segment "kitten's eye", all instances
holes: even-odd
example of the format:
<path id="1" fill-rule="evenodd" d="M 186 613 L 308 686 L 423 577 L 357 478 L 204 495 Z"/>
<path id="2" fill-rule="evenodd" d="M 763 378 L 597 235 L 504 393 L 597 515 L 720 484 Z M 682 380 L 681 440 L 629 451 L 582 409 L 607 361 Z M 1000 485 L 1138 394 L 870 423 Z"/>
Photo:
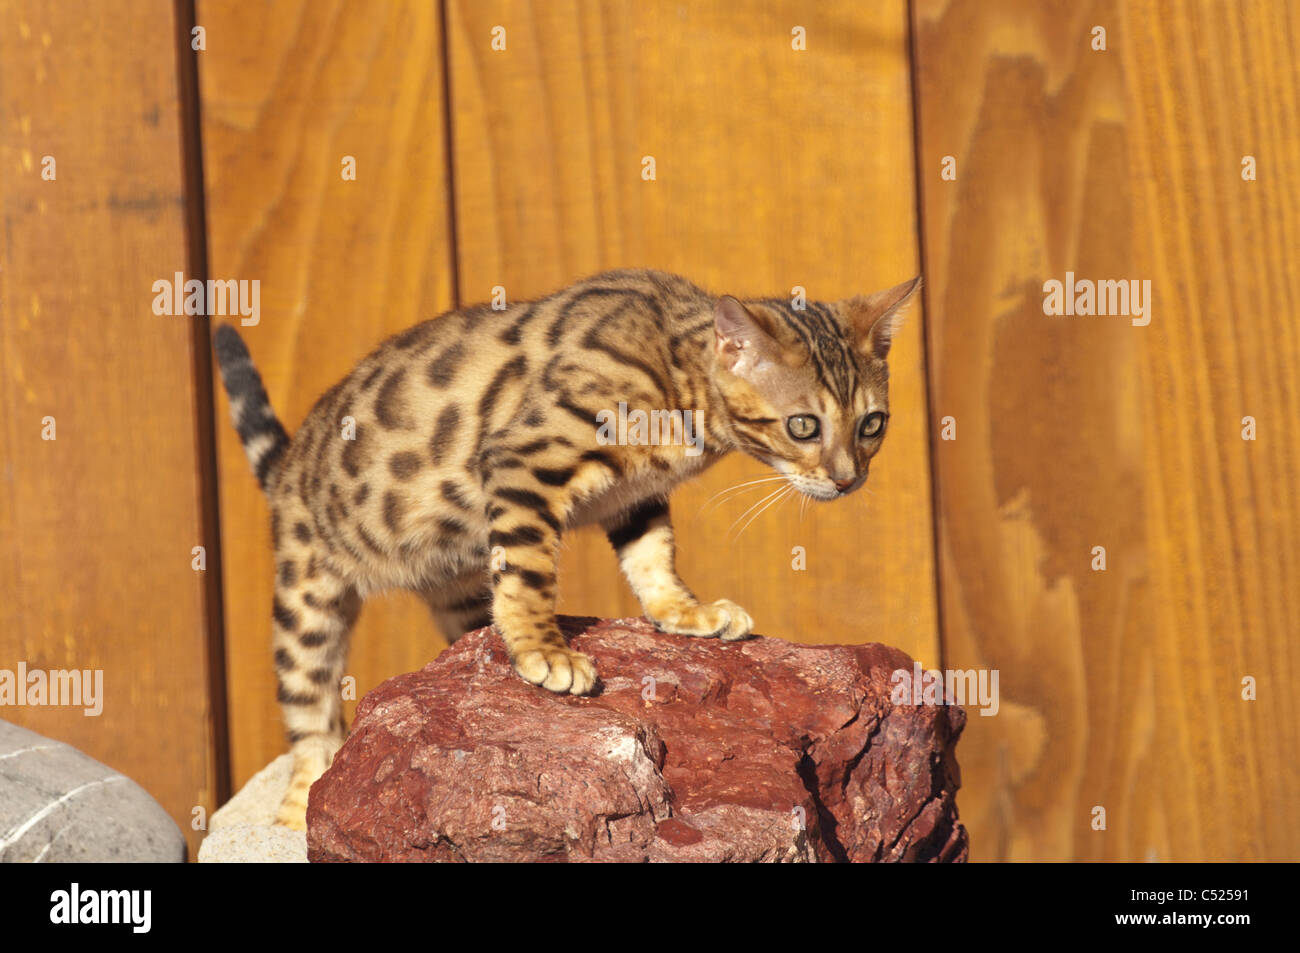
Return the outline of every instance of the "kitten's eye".
<path id="1" fill-rule="evenodd" d="M 795 415 L 787 419 L 787 430 L 792 437 L 798 440 L 810 440 L 819 435 L 819 422 L 815 416 L 807 415 Z"/>
<path id="2" fill-rule="evenodd" d="M 878 436 L 884 431 L 886 416 L 883 412 L 873 412 L 865 416 L 860 427 L 860 437 L 865 439 Z"/>

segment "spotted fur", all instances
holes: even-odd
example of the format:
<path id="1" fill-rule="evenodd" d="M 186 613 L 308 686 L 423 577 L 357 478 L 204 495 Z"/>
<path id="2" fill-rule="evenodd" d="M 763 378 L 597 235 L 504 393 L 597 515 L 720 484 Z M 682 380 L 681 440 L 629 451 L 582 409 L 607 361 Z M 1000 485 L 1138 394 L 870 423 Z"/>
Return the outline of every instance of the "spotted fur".
<path id="1" fill-rule="evenodd" d="M 294 757 L 293 782 L 279 814 L 281 824 L 303 827 L 308 787 L 328 766 L 345 735 L 338 686 L 346 662 L 349 630 L 366 595 L 396 586 L 418 592 L 448 637 L 494 622 L 521 678 L 555 692 L 588 693 L 598 681 L 592 660 L 568 647 L 555 622 L 557 550 L 564 530 L 593 522 L 604 527 L 647 617 L 666 632 L 743 639 L 753 627 L 748 613 L 727 599 L 701 604 L 676 574 L 667 498 L 672 489 L 736 448 L 770 464 L 808 496 L 830 500 L 860 487 L 883 436 L 888 409 L 886 356 L 898 319 L 920 279 L 877 294 L 798 307 L 783 299 L 715 298 L 681 277 L 643 269 L 602 273 L 545 298 L 496 310 L 480 304 L 418 325 L 384 342 L 316 403 L 291 441 L 276 418 L 243 341 L 229 325 L 218 329 L 215 346 L 236 427 L 270 503 L 276 566 L 272 621 L 278 695 Z M 608 445 L 599 438 L 598 413 L 628 408 L 703 412 L 701 453 L 691 456 L 684 445 Z M 788 423 L 796 415 L 817 417 L 819 439 L 795 439 Z M 880 432 L 862 437 L 863 421 L 873 413 Z"/>

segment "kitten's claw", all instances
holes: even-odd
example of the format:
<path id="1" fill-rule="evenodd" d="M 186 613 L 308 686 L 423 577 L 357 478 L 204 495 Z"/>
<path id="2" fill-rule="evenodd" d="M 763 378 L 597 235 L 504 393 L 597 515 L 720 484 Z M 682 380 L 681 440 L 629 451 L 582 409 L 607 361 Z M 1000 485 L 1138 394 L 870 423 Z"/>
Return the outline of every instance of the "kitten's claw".
<path id="1" fill-rule="evenodd" d="M 594 664 L 588 656 L 563 646 L 543 645 L 520 652 L 514 661 L 514 669 L 524 680 L 557 693 L 587 694 L 594 688 L 597 676 Z"/>
<path id="2" fill-rule="evenodd" d="M 719 637 L 725 641 L 731 641 L 745 639 L 751 634 L 753 627 L 753 621 L 749 614 L 737 604 L 728 600 L 719 600 L 713 605 L 723 607 L 728 613 L 728 623 L 725 629 L 719 632 Z"/>
<path id="3" fill-rule="evenodd" d="M 663 631 L 671 633 L 697 637 L 711 638 L 718 637 L 728 642 L 745 638 L 752 632 L 753 620 L 745 610 L 730 600 L 722 599 L 708 605 L 696 605 L 683 607 L 655 618 L 656 625 Z"/>

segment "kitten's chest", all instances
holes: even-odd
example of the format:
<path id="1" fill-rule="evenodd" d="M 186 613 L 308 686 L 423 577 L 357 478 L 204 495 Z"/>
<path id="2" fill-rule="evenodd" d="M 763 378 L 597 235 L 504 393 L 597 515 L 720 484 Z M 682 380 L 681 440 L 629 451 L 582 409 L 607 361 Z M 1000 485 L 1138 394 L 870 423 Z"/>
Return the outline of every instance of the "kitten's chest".
<path id="1" fill-rule="evenodd" d="M 647 499 L 667 497 L 678 485 L 697 476 L 720 459 L 720 454 L 704 453 L 696 457 L 682 457 L 675 460 L 672 470 L 649 468 L 618 480 L 607 488 L 585 499 L 574 508 L 567 522 L 570 527 L 589 525 L 607 520 Z"/>

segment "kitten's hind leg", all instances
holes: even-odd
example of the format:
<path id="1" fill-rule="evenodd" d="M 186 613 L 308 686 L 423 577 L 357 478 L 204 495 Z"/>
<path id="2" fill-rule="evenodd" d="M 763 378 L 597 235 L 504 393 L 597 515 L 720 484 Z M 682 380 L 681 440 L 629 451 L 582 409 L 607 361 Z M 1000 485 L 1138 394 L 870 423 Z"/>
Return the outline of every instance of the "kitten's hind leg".
<path id="1" fill-rule="evenodd" d="M 274 658 L 278 684 L 277 692 L 293 757 L 292 779 L 278 811 L 275 823 L 305 831 L 308 789 L 327 769 L 346 736 L 339 685 L 347 657 L 349 633 L 359 611 L 360 601 L 354 588 L 303 547 L 304 552 L 279 554 L 274 605 Z"/>
<path id="2" fill-rule="evenodd" d="M 492 601 L 490 578 L 485 565 L 429 584 L 417 591 L 428 607 L 437 625 L 449 642 L 454 642 L 464 633 L 488 626 L 492 621 L 491 611 Z"/>
<path id="3" fill-rule="evenodd" d="M 666 500 L 649 500 L 605 523 L 604 528 L 619 557 L 621 567 L 648 618 L 664 632 L 701 637 L 720 637 L 725 640 L 743 639 L 751 633 L 753 622 L 747 612 L 735 603 L 724 599 L 706 605 L 699 602 L 678 576 L 675 567 L 675 544 Z"/>

